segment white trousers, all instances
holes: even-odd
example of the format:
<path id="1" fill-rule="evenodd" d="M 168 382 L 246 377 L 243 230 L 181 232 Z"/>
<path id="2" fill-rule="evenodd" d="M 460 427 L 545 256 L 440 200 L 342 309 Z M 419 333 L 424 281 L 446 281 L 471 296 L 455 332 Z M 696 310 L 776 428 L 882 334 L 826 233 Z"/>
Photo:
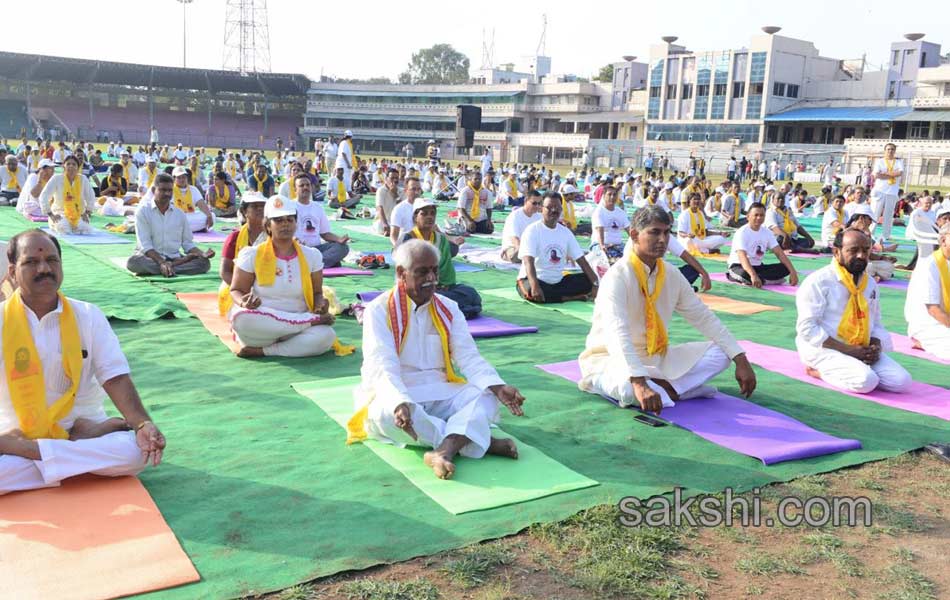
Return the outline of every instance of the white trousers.
<path id="1" fill-rule="evenodd" d="M 186 213 L 186 215 L 190 228 L 193 233 L 202 231 L 207 229 L 207 216 L 202 212 L 198 210 L 191 213 Z M 212 228 L 215 220 L 213 212 L 212 214 Z"/>
<path id="2" fill-rule="evenodd" d="M 898 199 L 897 195 L 891 194 L 876 193 L 872 191 L 871 206 L 874 217 L 871 227 L 872 234 L 877 227 L 877 220 L 883 216 L 881 228 L 881 239 L 886 240 L 890 239 L 891 231 L 893 224 L 895 207 Z"/>
<path id="3" fill-rule="evenodd" d="M 302 357 L 321 355 L 331 348 L 336 336 L 332 327 L 325 325 L 312 325 L 310 321 L 315 315 L 256 311 L 236 309 L 231 318 L 232 330 L 241 345 L 262 348 L 266 356 Z"/>
<path id="4" fill-rule="evenodd" d="M 870 277 L 877 277 L 884 281 L 892 278 L 895 270 L 894 264 L 886 260 L 873 260 L 868 262 L 868 265 L 866 269 L 867 273 Z"/>
<path id="5" fill-rule="evenodd" d="M 919 342 L 925 351 L 943 360 L 950 360 L 950 328 L 942 326 L 933 325 L 914 332 L 908 331 L 908 335 Z"/>
<path id="6" fill-rule="evenodd" d="M 917 250 L 918 254 L 917 259 L 917 265 L 922 264 L 925 259 L 932 255 L 935 249 L 934 244 L 930 243 L 917 242 Z"/>
<path id="7" fill-rule="evenodd" d="M 697 237 L 689 239 L 689 243 L 696 247 L 701 253 L 707 253 L 711 250 L 720 248 L 727 241 L 722 235 L 710 235 L 701 239 Z"/>
<path id="8" fill-rule="evenodd" d="M 691 392 L 700 392 L 699 388 L 727 368 L 730 360 L 718 346 L 712 345 L 693 367 L 681 377 L 668 382 L 682 399 L 692 397 Z M 640 405 L 634 394 L 630 378 L 624 373 L 615 369 L 608 369 L 589 378 L 590 391 L 617 400 L 622 407 Z M 676 405 L 664 389 L 653 381 L 648 379 L 646 384 L 660 395 L 664 408 Z M 668 351 L 675 351 L 674 347 Z"/>
<path id="9" fill-rule="evenodd" d="M 808 366 L 818 371 L 823 381 L 837 388 L 856 393 L 867 393 L 879 388 L 886 391 L 897 392 L 906 392 L 912 383 L 911 375 L 897 362 L 882 353 L 880 359 L 872 365 L 868 365 L 857 359 L 834 350 L 820 348 L 809 361 L 803 361 Z"/>
<path id="10" fill-rule="evenodd" d="M 489 390 L 483 391 L 473 385 L 465 385 L 454 397 L 445 400 L 414 402 L 410 404 L 412 424 L 419 439 L 414 440 L 405 432 L 396 426 L 393 413 L 386 402 L 370 402 L 367 424 L 367 431 L 372 437 L 402 445 L 414 445 L 437 448 L 448 435 L 463 435 L 471 441 L 458 451 L 463 457 L 480 458 L 485 455 L 491 440 L 490 428 L 498 419 L 500 402 Z"/>
<path id="11" fill-rule="evenodd" d="M 144 469 L 145 463 L 142 453 L 135 441 L 135 434 L 130 431 L 121 431 L 96 438 L 73 441 L 53 439 L 38 440 L 42 460 L 36 461 L 16 456 L 0 455 L 0 495 L 11 492 L 57 486 L 64 479 L 86 473 L 112 477 L 130 475 L 135 475 Z"/>
<path id="12" fill-rule="evenodd" d="M 50 229 L 56 233 L 63 234 L 77 235 L 92 234 L 94 230 L 90 223 L 80 219 L 75 228 L 72 227 L 67 219 L 63 216 L 59 221 L 55 222 L 50 221 L 49 225 Z"/>

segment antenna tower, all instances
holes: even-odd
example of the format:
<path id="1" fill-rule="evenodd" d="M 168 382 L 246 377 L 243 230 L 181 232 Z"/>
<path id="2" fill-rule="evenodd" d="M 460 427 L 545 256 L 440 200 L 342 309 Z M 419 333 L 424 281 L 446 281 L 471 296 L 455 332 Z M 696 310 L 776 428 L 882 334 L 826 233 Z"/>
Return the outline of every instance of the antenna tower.
<path id="1" fill-rule="evenodd" d="M 244 74 L 271 71 L 268 18 L 267 17 L 267 0 L 226 0 L 226 11 L 223 67 L 227 70 L 236 70 Z"/>
<path id="2" fill-rule="evenodd" d="M 547 26 L 548 22 L 546 14 L 542 14 L 542 30 L 539 42 L 536 53 L 537 56 L 546 56 L 546 36 Z"/>
<path id="3" fill-rule="evenodd" d="M 492 27 L 490 43 L 486 35 L 486 31 L 483 27 L 482 34 L 482 64 L 480 68 L 485 70 L 494 68 L 495 29 Z"/>

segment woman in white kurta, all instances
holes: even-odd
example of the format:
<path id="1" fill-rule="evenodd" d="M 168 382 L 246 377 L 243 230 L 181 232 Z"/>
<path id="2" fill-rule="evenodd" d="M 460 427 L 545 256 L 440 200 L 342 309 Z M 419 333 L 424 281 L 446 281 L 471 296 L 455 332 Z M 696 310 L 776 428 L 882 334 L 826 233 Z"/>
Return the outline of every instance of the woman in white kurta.
<path id="1" fill-rule="evenodd" d="M 79 172 L 79 160 L 72 155 L 63 160 L 64 173 L 53 175 L 48 182 L 40 195 L 40 202 L 43 212 L 49 216 L 51 230 L 61 234 L 89 234 L 94 231 L 89 222 L 89 218 L 96 205 L 96 199 L 91 185 L 87 178 Z"/>
<path id="2" fill-rule="evenodd" d="M 592 326 L 579 360 L 582 378 L 579 384 L 580 389 L 612 398 L 622 406 L 638 404 L 645 410 L 659 411 L 661 407 L 674 405 L 670 390 L 680 399 L 713 395 L 716 390 L 705 383 L 727 367 L 730 359 L 736 362 L 736 377 L 744 394 L 748 396 L 755 389 L 755 375 L 740 346 L 725 327 L 697 296 L 679 270 L 662 261 L 671 227 L 671 218 L 665 210 L 657 206 L 641 208 L 634 216 L 631 227 L 632 251 L 611 267 L 602 279 L 595 305 Z M 675 311 L 711 341 L 668 345 L 666 331 Z"/>
<path id="3" fill-rule="evenodd" d="M 300 244 L 293 238 L 296 231 L 296 211 L 294 202 L 280 196 L 272 196 L 265 205 L 265 229 L 269 239 L 260 245 L 244 247 L 236 258 L 231 284 L 232 306 L 228 314 L 234 336 L 242 347 L 238 354 L 243 357 L 266 356 L 313 356 L 322 354 L 335 345 L 336 335 L 331 326 L 335 319 L 328 312 L 328 304 L 322 293 L 323 260 L 320 251 Z"/>
<path id="4" fill-rule="evenodd" d="M 909 284 L 905 304 L 904 314 L 908 324 L 908 335 L 914 340 L 915 345 L 944 360 L 950 360 L 950 222 L 942 226 L 938 235 L 939 248 L 926 257 L 920 259 L 914 271 Z"/>

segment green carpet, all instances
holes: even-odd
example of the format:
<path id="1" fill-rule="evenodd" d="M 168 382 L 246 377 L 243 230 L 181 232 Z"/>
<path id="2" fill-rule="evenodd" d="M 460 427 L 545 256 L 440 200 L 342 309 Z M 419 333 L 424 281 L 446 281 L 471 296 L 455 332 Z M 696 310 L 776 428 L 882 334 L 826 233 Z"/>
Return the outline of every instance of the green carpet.
<path id="1" fill-rule="evenodd" d="M 517 461 L 505 458 L 487 456 L 480 460 L 472 460 L 461 457 L 456 461 L 458 468 L 454 477 L 446 481 L 434 477 L 432 470 L 423 463 L 422 457 L 425 450 L 417 447 L 402 448 L 373 440 L 367 440 L 364 445 L 391 467 L 401 473 L 415 486 L 447 511 L 455 515 L 520 503 L 559 493 L 595 486 L 596 482 L 564 467 L 535 448 L 501 432 L 496 430 L 492 437 L 513 438 L 518 446 L 519 456 Z M 291 384 L 297 392 L 315 403 L 344 429 L 353 412 L 353 390 L 360 382 L 359 375 L 337 379 Z M 340 439 L 345 440 L 345 433 L 340 431 Z"/>
<path id="2" fill-rule="evenodd" d="M 508 287 L 482 290 L 482 294 L 496 297 L 505 300 L 521 302 L 528 306 L 539 309 L 554 311 L 577 318 L 590 323 L 593 316 L 594 303 L 589 301 L 570 301 L 566 302 L 545 304 L 528 302 L 521 297 L 513 285 Z M 512 273 L 512 282 L 514 277 Z"/>
<path id="3" fill-rule="evenodd" d="M 719 447 L 677 427 L 651 428 L 633 421 L 633 415 L 533 367 L 577 357 L 590 327 L 585 321 L 484 293 L 484 310 L 499 319 L 540 327 L 540 334 L 477 340 L 482 355 L 497 367 L 502 377 L 526 395 L 525 417 L 502 416 L 501 429 L 565 467 L 601 484 L 498 508 L 453 516 L 364 447 L 344 445 L 339 424 L 292 389 L 290 383 L 358 376 L 361 356 L 244 360 L 235 357 L 178 304 L 174 292 L 215 290 L 213 280 L 154 282 L 136 279 L 107 263 L 110 256 L 120 256 L 116 246 L 64 248 L 65 294 L 100 305 L 107 313 L 129 359 L 139 392 L 169 441 L 164 463 L 140 476 L 203 578 L 200 583 L 152 594 L 166 599 L 221 598 L 258 594 L 338 572 L 427 555 L 518 532 L 534 523 L 555 521 L 597 504 L 614 504 L 626 496 L 648 497 L 682 487 L 686 494 L 742 490 L 894 456 L 933 441 L 950 441 L 947 422 L 885 407 L 758 370 L 758 388 L 751 400 L 830 434 L 862 441 L 863 450 L 764 467 L 758 460 Z M 746 301 L 765 301 L 785 310 L 746 316 L 717 314 L 737 338 L 794 348 L 795 298 L 727 284 L 714 284 L 714 293 Z M 391 287 L 393 270 L 366 277 L 328 279 L 344 303 L 354 301 L 356 291 Z M 918 380 L 947 387 L 946 367 L 914 357 L 892 354 Z M 459 274 L 459 281 L 480 289 L 513 288 L 514 272 L 488 271 Z M 883 287 L 880 300 L 886 326 L 897 333 L 904 329 L 902 292 Z M 10 209 L 0 208 L 0 239 L 31 226 Z M 340 338 L 360 345 L 361 327 L 351 318 L 340 318 L 335 327 Z M 700 335 L 676 317 L 668 328 L 672 343 L 697 340 Z M 731 368 L 713 381 L 726 394 L 739 395 Z M 382 247 L 382 238 L 355 234 L 354 248 Z M 820 261 L 796 260 L 800 268 L 824 264 Z"/>

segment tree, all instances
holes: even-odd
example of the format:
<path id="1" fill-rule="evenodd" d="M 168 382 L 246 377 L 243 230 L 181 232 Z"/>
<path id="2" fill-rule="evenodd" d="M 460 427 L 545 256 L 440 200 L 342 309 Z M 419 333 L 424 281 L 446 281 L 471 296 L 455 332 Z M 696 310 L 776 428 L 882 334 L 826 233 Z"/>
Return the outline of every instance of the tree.
<path id="1" fill-rule="evenodd" d="M 612 64 L 609 64 L 602 67 L 597 76 L 593 79 L 600 82 L 613 82 L 613 76 L 614 68 Z"/>
<path id="2" fill-rule="evenodd" d="M 420 50 L 413 54 L 406 71 L 399 75 L 399 83 L 428 84 L 462 84 L 468 82 L 470 62 L 469 58 L 457 51 L 450 44 L 437 44 L 429 48 Z"/>

